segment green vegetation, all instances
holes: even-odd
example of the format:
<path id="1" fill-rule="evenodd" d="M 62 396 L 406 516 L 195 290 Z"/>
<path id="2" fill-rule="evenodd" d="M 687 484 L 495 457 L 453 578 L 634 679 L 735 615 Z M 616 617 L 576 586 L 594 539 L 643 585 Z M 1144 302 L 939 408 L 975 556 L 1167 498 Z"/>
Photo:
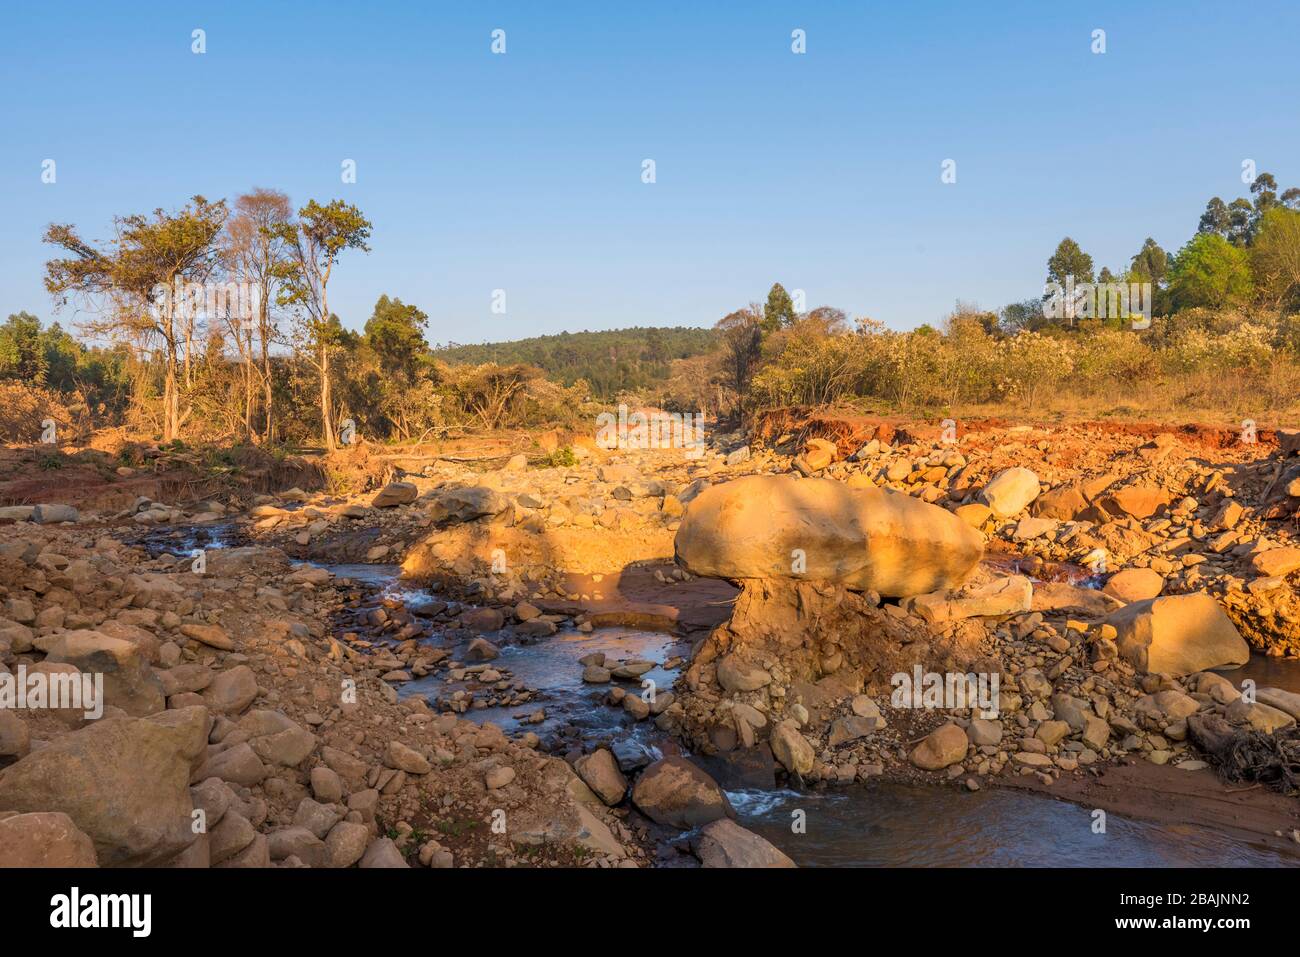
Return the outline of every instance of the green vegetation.
<path id="1" fill-rule="evenodd" d="M 594 397 L 611 399 L 622 393 L 644 390 L 668 378 L 673 361 L 708 353 L 713 347 L 717 338 L 712 329 L 687 327 L 633 327 L 619 330 L 567 333 L 529 338 L 511 342 L 480 345 L 448 345 L 436 348 L 433 355 L 447 364 L 525 364 L 541 370 L 549 377 L 567 386 L 584 381 Z"/>
<path id="2" fill-rule="evenodd" d="M 0 326 L 0 435 L 34 442 L 36 424 L 51 418 L 62 427 L 119 425 L 175 443 L 335 443 L 345 427 L 372 441 L 413 441 L 463 430 L 555 426 L 589 429 L 596 412 L 619 402 L 725 416 L 785 404 L 849 403 L 884 410 L 951 410 L 969 405 L 1107 402 L 1119 408 L 1154 390 L 1209 407 L 1279 408 L 1295 401 L 1300 370 L 1300 189 L 1280 190 L 1271 174 L 1261 173 L 1242 199 L 1208 201 L 1195 234 L 1172 255 L 1148 236 L 1123 268 L 1102 267 L 1070 236 L 1062 239 L 1046 260 L 1044 289 L 995 311 L 960 302 L 942 323 L 903 333 L 824 304 L 804 312 L 782 283 L 708 327 L 647 327 L 550 335 L 497 344 L 429 346 L 425 311 L 393 295 L 381 294 L 359 332 L 351 331 L 329 307 L 330 282 L 352 253 L 367 253 L 371 224 L 357 208 L 338 200 L 293 208 L 285 194 L 260 188 L 227 203 L 196 196 L 180 210 L 117 217 L 109 242 L 88 243 L 71 224 L 49 226 L 44 239 L 61 252 L 46 266 L 46 284 L 57 305 L 75 298 L 88 307 L 90 346 L 22 311 Z M 219 306 L 194 310 L 170 289 L 252 280 L 261 310 L 251 319 Z M 568 464 L 573 451 L 562 448 L 546 457 L 549 464 Z"/>

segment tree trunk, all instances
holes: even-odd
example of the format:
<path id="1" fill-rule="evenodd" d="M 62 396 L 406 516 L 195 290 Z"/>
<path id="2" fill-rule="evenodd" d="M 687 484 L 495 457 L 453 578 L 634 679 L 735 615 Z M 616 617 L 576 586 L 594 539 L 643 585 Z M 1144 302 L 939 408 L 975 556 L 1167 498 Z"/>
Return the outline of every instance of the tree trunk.
<path id="1" fill-rule="evenodd" d="M 320 395 L 324 446 L 330 451 L 334 451 L 336 447 L 331 408 L 332 402 L 330 376 L 329 349 L 327 344 L 323 344 L 321 348 L 321 361 L 320 365 L 321 377 Z"/>
<path id="2" fill-rule="evenodd" d="M 269 293 L 264 282 L 262 288 L 260 339 L 264 394 L 264 439 L 267 443 L 274 441 L 273 394 L 272 373 L 269 355 L 269 341 L 271 333 L 270 317 L 267 311 L 269 307 Z"/>
<path id="3" fill-rule="evenodd" d="M 164 441 L 170 442 L 177 438 L 178 399 L 177 392 L 177 361 L 174 344 L 168 343 L 166 350 L 166 363 L 164 387 Z"/>

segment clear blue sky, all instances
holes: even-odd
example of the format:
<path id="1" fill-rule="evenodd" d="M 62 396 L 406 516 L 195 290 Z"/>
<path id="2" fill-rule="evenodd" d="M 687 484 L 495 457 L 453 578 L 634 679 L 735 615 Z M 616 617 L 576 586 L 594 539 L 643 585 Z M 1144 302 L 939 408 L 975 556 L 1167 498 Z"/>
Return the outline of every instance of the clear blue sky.
<path id="1" fill-rule="evenodd" d="M 1282 188 L 1300 184 L 1300 73 L 1296 67 L 1300 5 L 1293 3 L 621 3 L 249 2 L 65 3 L 6 3 L 0 33 L 0 311 L 55 316 L 41 282 L 46 224 L 72 221 L 90 238 L 109 236 L 113 215 L 181 206 L 191 194 L 229 198 L 252 186 L 280 187 L 298 204 L 344 197 L 374 221 L 372 253 L 345 255 L 332 286 L 331 303 L 349 327 L 361 326 L 381 292 L 416 303 L 430 315 L 430 341 L 484 342 L 566 330 L 707 323 L 764 294 L 774 280 L 806 291 L 809 306 L 830 304 L 904 328 L 938 320 L 959 298 L 991 308 L 1041 293 L 1046 259 L 1063 234 L 1075 237 L 1100 266 L 1122 267 L 1150 234 L 1172 253 L 1191 236 L 1207 198 L 1243 196 L 1242 160 L 1275 174 Z M 940 162 L 957 160 L 957 184 L 940 183 Z M 507 54 L 490 53 L 490 32 L 506 30 Z M 57 184 L 41 184 L 41 162 L 57 160 Z M 507 290 L 507 315 L 490 313 L 495 288 Z M 790 52 L 792 29 L 806 30 L 807 54 Z M 357 161 L 357 183 L 340 183 L 342 160 Z M 1106 30 L 1107 53 L 1090 53 L 1093 29 Z M 657 183 L 640 182 L 644 158 L 656 160 Z M 193 29 L 206 30 L 207 53 L 191 53 Z"/>

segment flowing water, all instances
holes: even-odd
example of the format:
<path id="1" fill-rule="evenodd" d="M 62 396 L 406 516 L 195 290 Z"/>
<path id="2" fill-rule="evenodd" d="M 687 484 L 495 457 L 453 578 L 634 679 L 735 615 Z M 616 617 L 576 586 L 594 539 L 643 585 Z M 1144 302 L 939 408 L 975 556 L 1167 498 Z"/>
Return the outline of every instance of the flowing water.
<path id="1" fill-rule="evenodd" d="M 1036 794 L 998 789 L 973 792 L 882 783 L 875 785 L 825 792 L 800 792 L 787 789 L 728 792 L 741 824 L 767 838 L 801 866 L 845 866 L 1158 867 L 1209 866 L 1294 867 L 1297 859 L 1246 845 L 1210 831 L 1182 826 L 1168 827 L 1107 815 L 1105 834 L 1093 833 L 1090 809 Z M 802 810 L 805 833 L 793 833 L 796 817 Z"/>
<path id="2" fill-rule="evenodd" d="M 883 782 L 831 790 L 753 789 L 727 791 L 742 824 L 772 842 L 801 866 L 1074 866 L 1079 867 L 1294 866 L 1297 859 L 1245 844 L 1209 830 L 1182 826 L 1165 826 L 1108 815 L 1105 834 L 1094 833 L 1090 810 L 1045 795 L 994 788 L 972 793 L 948 787 L 918 787 Z M 664 661 L 689 651 L 679 638 L 660 633 L 608 627 L 587 634 L 565 630 L 551 637 L 515 642 L 507 632 L 492 636 L 502 654 L 490 664 L 535 691 L 534 699 L 519 707 L 472 708 L 464 717 L 496 723 L 511 734 L 532 730 L 544 739 L 610 744 L 620 758 L 640 766 L 676 749 L 651 721 L 637 722 L 603 701 L 609 686 L 582 683 L 580 657 L 603 651 L 610 660 L 645 659 L 659 664 L 642 678 L 654 681 L 658 691 L 670 690 L 678 672 L 661 667 Z M 430 596 L 426 591 L 401 584 L 397 565 L 325 564 L 336 576 L 372 586 L 415 607 Z M 234 541 L 228 525 L 151 533 L 143 543 L 153 551 L 184 555 L 196 547 L 223 547 Z M 1252 677 L 1258 684 L 1300 691 L 1300 663 L 1256 656 L 1246 667 L 1230 673 L 1234 681 Z M 399 694 L 445 695 L 467 684 L 448 681 L 444 672 L 398 686 Z M 624 682 L 627 693 L 642 693 L 639 684 Z M 467 640 L 453 646 L 453 656 L 463 653 Z M 793 825 L 802 818 L 802 833 Z"/>

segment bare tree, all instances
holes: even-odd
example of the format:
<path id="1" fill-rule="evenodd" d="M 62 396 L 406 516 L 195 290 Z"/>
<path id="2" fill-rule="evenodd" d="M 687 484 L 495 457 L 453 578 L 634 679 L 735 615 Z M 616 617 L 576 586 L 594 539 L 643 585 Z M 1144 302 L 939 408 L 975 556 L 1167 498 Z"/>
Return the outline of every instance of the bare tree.
<path id="1" fill-rule="evenodd" d="M 260 354 L 260 364 L 257 368 L 262 394 L 262 439 L 272 441 L 275 435 L 271 350 L 280 333 L 272 308 L 285 266 L 290 261 L 284 228 L 292 223 L 292 208 L 287 194 L 276 190 L 257 188 L 235 198 L 233 214 L 227 225 L 224 251 L 230 269 L 243 281 L 254 285 L 257 298 L 257 315 L 251 324 L 245 318 L 242 338 L 237 335 L 246 367 L 245 382 L 245 425 L 250 437 L 254 434 L 252 426 L 252 390 L 254 375 L 254 334 Z"/>

